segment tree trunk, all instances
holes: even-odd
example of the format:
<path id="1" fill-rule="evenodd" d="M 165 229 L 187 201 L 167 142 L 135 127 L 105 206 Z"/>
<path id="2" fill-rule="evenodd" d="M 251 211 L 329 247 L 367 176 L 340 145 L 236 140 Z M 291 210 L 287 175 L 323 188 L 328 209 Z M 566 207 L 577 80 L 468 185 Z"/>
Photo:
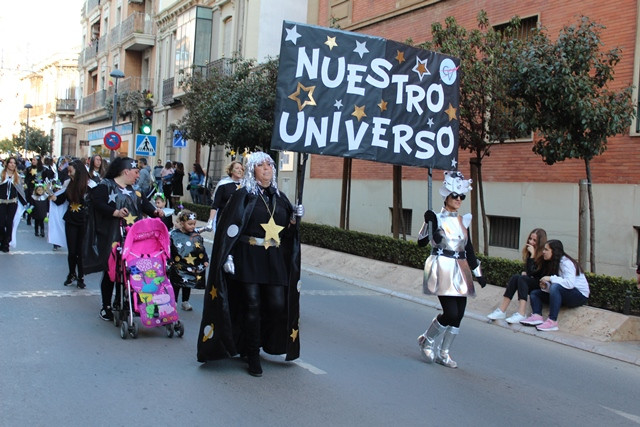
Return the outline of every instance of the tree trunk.
<path id="1" fill-rule="evenodd" d="M 349 213 L 350 199 L 351 179 L 351 175 L 352 159 L 344 157 L 343 160 L 343 167 L 342 190 L 341 198 L 340 219 L 340 228 L 342 229 L 349 230 Z"/>
<path id="2" fill-rule="evenodd" d="M 482 220 L 483 228 L 483 254 L 488 257 L 489 254 L 489 232 L 484 199 L 484 192 L 482 174 L 481 164 L 481 160 L 482 159 L 478 158 L 478 179 L 477 184 L 480 201 L 480 205 Z"/>
<path id="3" fill-rule="evenodd" d="M 590 224 L 589 235 L 590 249 L 589 247 L 590 265 L 590 269 L 591 273 L 596 273 L 595 251 L 595 221 L 594 206 L 592 188 L 592 180 L 590 166 L 590 160 L 585 159 L 585 164 L 587 179 L 587 190 L 589 205 L 589 218 Z"/>
<path id="4" fill-rule="evenodd" d="M 404 223 L 402 201 L 402 166 L 394 165 L 393 168 L 393 191 L 392 224 L 393 237 L 398 240 L 400 231 L 402 229 L 403 239 L 406 240 L 406 232 Z"/>
<path id="5" fill-rule="evenodd" d="M 471 178 L 473 182 L 472 186 L 478 190 L 471 192 L 471 212 L 473 216 L 472 221 L 471 239 L 476 250 L 479 250 L 479 231 L 478 218 L 482 218 L 483 242 L 483 254 L 488 255 L 489 242 L 487 220 L 485 208 L 483 187 L 482 183 L 481 162 L 481 158 L 479 156 L 470 159 L 471 171 Z M 478 214 L 478 204 L 480 207 L 480 211 Z"/>

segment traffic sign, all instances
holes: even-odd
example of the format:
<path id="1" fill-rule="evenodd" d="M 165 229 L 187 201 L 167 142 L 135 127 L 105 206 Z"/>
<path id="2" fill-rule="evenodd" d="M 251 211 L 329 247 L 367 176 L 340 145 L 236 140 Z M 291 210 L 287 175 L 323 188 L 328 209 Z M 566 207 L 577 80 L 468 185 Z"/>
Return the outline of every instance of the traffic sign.
<path id="1" fill-rule="evenodd" d="M 173 143 L 173 147 L 178 148 L 184 148 L 187 146 L 187 142 L 184 138 L 182 134 L 179 130 L 174 130 Z"/>
<path id="2" fill-rule="evenodd" d="M 136 141 L 135 148 L 136 146 L 135 154 L 141 156 L 156 156 L 157 136 L 152 135 L 136 134 Z"/>
<path id="3" fill-rule="evenodd" d="M 104 144 L 108 149 L 112 150 L 116 150 L 120 148 L 122 141 L 121 135 L 114 131 L 111 131 L 106 133 L 103 139 Z"/>

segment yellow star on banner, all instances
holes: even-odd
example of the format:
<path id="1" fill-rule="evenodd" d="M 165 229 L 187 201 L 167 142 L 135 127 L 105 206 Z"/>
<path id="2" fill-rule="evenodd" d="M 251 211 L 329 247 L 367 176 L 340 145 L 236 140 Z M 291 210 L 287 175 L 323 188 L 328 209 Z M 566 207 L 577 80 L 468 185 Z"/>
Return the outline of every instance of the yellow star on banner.
<path id="1" fill-rule="evenodd" d="M 364 111 L 365 110 L 365 106 L 364 105 L 359 107 L 360 106 L 354 106 L 354 112 L 350 115 L 357 117 L 358 119 L 359 122 L 362 118 L 367 116 Z"/>
<path id="2" fill-rule="evenodd" d="M 214 287 L 212 287 L 210 292 L 208 293 L 211 295 L 211 299 L 214 300 L 217 296 L 217 289 Z"/>
<path id="3" fill-rule="evenodd" d="M 402 51 L 397 51 L 397 56 L 395 58 L 400 64 L 404 62 L 405 60 L 404 56 L 404 52 Z"/>
<path id="4" fill-rule="evenodd" d="M 184 257 L 184 260 L 189 264 L 194 265 L 194 262 L 196 258 L 190 254 L 188 256 Z"/>
<path id="5" fill-rule="evenodd" d="M 298 82 L 296 91 L 289 95 L 288 98 L 296 102 L 298 106 L 298 110 L 301 111 L 304 107 L 308 105 L 315 106 L 316 103 L 313 97 L 313 93 L 316 86 L 305 87 L 299 82 Z M 307 92 L 308 99 L 301 103 L 299 96 L 302 91 Z"/>
<path id="6" fill-rule="evenodd" d="M 291 336 L 293 342 L 295 342 L 297 338 L 298 334 L 298 330 L 296 329 L 292 329 L 292 333 L 290 334 L 290 338 Z"/>
<path id="7" fill-rule="evenodd" d="M 331 37 L 327 36 L 327 40 L 323 43 L 326 44 L 328 47 L 329 45 L 330 50 L 332 50 L 332 48 L 338 46 L 336 42 L 336 37 Z"/>
<path id="8" fill-rule="evenodd" d="M 72 212 L 79 212 L 82 205 L 81 203 L 71 203 L 69 206 Z"/>
<path id="9" fill-rule="evenodd" d="M 130 212 L 124 219 L 126 220 L 126 224 L 128 225 L 132 225 L 135 221 L 137 217 L 138 216 L 133 216 Z"/>
<path id="10" fill-rule="evenodd" d="M 445 112 L 448 116 L 450 121 L 454 119 L 456 119 L 456 113 L 457 109 L 453 107 L 452 106 L 450 102 L 447 110 L 445 110 Z"/>
<path id="11" fill-rule="evenodd" d="M 276 246 L 280 246 L 280 240 L 279 233 L 285 228 L 277 225 L 272 216 L 267 224 L 260 224 L 265 231 L 264 246 L 267 250 L 269 246 L 269 240 L 272 239 L 276 242 Z"/>
<path id="12" fill-rule="evenodd" d="M 377 104 L 381 111 L 381 112 L 386 111 L 387 107 L 387 102 L 383 100 L 381 100 L 379 104 Z"/>

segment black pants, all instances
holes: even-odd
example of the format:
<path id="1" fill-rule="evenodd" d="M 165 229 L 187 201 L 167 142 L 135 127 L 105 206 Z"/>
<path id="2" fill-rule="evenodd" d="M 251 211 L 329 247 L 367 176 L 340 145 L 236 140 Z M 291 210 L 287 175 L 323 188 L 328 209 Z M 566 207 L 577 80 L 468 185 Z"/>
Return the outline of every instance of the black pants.
<path id="1" fill-rule="evenodd" d="M 285 303 L 285 286 L 242 283 L 243 298 L 244 299 L 246 344 L 249 354 L 258 352 L 261 346 L 261 332 L 263 327 L 267 332 L 274 324 L 278 324 L 281 321 L 280 316 L 286 316 Z M 263 319 L 265 324 L 260 324 Z M 263 315 L 261 319 L 261 311 Z"/>
<path id="2" fill-rule="evenodd" d="M 108 272 L 104 271 L 101 283 L 101 294 L 102 304 L 103 308 L 111 307 L 111 300 L 115 287 L 115 283 L 109 279 Z M 116 289 L 115 295 L 114 302 L 120 304 L 121 296 L 121 289 L 119 285 Z"/>
<path id="3" fill-rule="evenodd" d="M 12 238 L 13 224 L 14 217 L 16 213 L 17 209 L 17 203 L 10 203 L 6 204 L 0 204 L 0 248 L 7 249 L 9 248 L 9 244 Z"/>
<path id="4" fill-rule="evenodd" d="M 518 299 L 526 301 L 531 291 L 536 289 L 540 289 L 539 282 L 535 279 L 531 277 L 526 275 L 518 274 L 519 275 L 514 275 L 510 278 L 503 296 L 512 299 L 516 291 L 518 292 Z"/>
<path id="5" fill-rule="evenodd" d="M 33 218 L 35 227 L 35 235 L 37 236 L 41 234 L 44 235 L 44 219 L 37 219 Z"/>
<path id="6" fill-rule="evenodd" d="M 68 262 L 69 274 L 73 274 L 79 278 L 83 278 L 82 244 L 83 240 L 85 236 L 86 224 L 78 225 L 65 222 L 65 233 L 67 242 L 68 254 Z M 77 276 L 76 273 L 76 267 L 77 269 Z"/>
<path id="7" fill-rule="evenodd" d="M 443 326 L 447 326 L 460 327 L 461 320 L 464 316 L 467 301 L 467 297 L 447 296 L 437 296 L 441 304 L 443 312 L 437 316 L 438 322 Z"/>
<path id="8" fill-rule="evenodd" d="M 172 285 L 172 286 L 174 290 L 175 299 L 176 303 L 178 302 L 178 298 L 180 291 L 181 288 L 182 290 L 182 302 L 189 301 L 189 300 L 191 292 L 191 288 L 187 287 L 183 287 L 178 285 Z"/>

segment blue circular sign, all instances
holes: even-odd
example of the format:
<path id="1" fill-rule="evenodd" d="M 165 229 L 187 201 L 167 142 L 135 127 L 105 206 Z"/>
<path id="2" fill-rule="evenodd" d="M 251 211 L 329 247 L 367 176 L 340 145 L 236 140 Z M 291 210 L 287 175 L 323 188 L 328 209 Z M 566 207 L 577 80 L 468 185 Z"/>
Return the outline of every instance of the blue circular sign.
<path id="1" fill-rule="evenodd" d="M 103 139 L 104 143 L 104 144 L 108 149 L 112 150 L 116 150 L 120 148 L 122 141 L 121 137 L 118 133 L 114 131 L 109 131 L 111 132 L 106 133 Z"/>

